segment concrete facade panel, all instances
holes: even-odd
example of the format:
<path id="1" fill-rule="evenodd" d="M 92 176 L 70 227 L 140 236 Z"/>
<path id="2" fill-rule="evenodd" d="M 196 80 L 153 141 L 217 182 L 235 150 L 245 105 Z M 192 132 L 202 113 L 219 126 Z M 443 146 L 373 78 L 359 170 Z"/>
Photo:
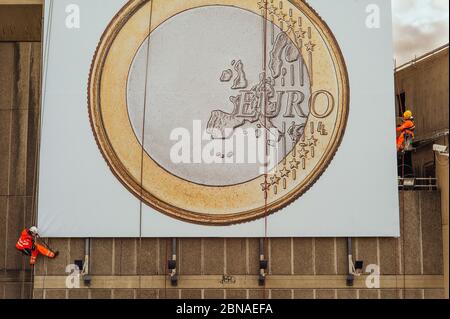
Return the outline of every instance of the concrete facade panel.
<path id="1" fill-rule="evenodd" d="M 201 246 L 201 239 L 191 239 L 185 238 L 179 240 L 180 250 L 180 274 L 200 274 L 202 269 Z"/>
<path id="2" fill-rule="evenodd" d="M 225 262 L 224 257 L 225 244 L 225 240 L 221 238 L 216 239 L 208 238 L 204 238 L 203 241 L 203 253 L 202 257 L 203 265 L 203 274 L 209 275 L 220 274 L 224 274 L 224 266 Z"/>
<path id="3" fill-rule="evenodd" d="M 294 299 L 307 299 L 311 300 L 314 299 L 314 290 L 312 289 L 298 289 L 294 290 Z"/>
<path id="4" fill-rule="evenodd" d="M 243 275 L 247 273 L 247 242 L 245 239 L 241 239 L 226 239 L 226 270 L 228 274 L 239 275 Z"/>
<path id="5" fill-rule="evenodd" d="M 433 275 L 443 274 L 443 247 L 438 243 L 442 243 L 442 218 L 440 213 L 441 199 L 437 192 L 421 192 L 420 195 L 421 203 L 420 207 L 421 219 L 422 249 L 423 261 L 423 273 Z"/>
<path id="6" fill-rule="evenodd" d="M 336 273 L 335 249 L 335 242 L 333 238 L 317 238 L 314 240 L 315 248 L 315 275 L 335 274 Z"/>
<path id="7" fill-rule="evenodd" d="M 270 241 L 270 248 L 271 254 L 270 267 L 270 273 L 274 275 L 288 275 L 292 274 L 293 269 L 292 251 L 292 238 L 272 238 Z"/>
<path id="8" fill-rule="evenodd" d="M 337 290 L 327 289 L 317 289 L 315 292 L 315 299 L 336 299 L 337 292 L 335 291 Z"/>
<path id="9" fill-rule="evenodd" d="M 314 274 L 313 255 L 313 240 L 310 238 L 294 238 L 294 274 L 299 275 L 310 275 Z"/>
<path id="10" fill-rule="evenodd" d="M 204 298 L 207 299 L 224 299 L 224 290 L 214 289 L 205 289 L 204 292 Z"/>

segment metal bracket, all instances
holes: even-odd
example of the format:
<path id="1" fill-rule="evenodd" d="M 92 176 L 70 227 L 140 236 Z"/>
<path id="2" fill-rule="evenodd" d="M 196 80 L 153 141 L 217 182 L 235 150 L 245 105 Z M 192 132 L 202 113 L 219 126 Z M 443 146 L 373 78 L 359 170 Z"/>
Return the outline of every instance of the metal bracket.
<path id="1" fill-rule="evenodd" d="M 177 241 L 174 237 L 172 240 L 172 256 L 170 260 L 168 260 L 168 268 L 170 272 L 170 281 L 172 286 L 177 286 L 178 282 L 177 267 L 176 258 L 177 260 L 176 250 L 177 252 Z"/>
<path id="2" fill-rule="evenodd" d="M 260 270 L 259 274 L 258 281 L 259 286 L 263 286 L 265 285 L 266 277 L 266 271 L 268 267 L 268 262 L 265 258 L 264 249 L 264 239 L 261 238 L 260 240 L 259 251 L 260 257 L 259 266 Z"/>

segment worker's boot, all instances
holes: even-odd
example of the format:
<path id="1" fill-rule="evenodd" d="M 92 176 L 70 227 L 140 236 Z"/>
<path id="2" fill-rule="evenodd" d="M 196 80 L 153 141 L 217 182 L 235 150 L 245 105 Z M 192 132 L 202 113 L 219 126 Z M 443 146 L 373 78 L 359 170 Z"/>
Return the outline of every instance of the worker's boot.
<path id="1" fill-rule="evenodd" d="M 54 254 L 53 258 L 55 258 L 59 255 L 59 251 L 55 251 L 57 252 L 54 252 Z"/>

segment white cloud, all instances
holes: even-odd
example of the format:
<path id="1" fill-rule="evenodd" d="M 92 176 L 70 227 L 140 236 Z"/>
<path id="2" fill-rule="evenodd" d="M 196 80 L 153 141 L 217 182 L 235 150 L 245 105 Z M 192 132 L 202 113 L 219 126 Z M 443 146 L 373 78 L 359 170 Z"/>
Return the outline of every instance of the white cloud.
<path id="1" fill-rule="evenodd" d="M 449 0 L 392 0 L 393 13 L 395 56 L 398 64 L 406 62 L 417 56 L 421 55 L 440 46 L 449 42 Z"/>

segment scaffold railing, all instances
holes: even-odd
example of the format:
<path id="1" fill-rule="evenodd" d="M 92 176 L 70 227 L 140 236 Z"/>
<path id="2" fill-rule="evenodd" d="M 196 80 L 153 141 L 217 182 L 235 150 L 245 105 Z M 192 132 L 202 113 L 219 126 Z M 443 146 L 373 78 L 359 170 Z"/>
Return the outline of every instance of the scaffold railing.
<path id="1" fill-rule="evenodd" d="M 438 189 L 437 180 L 436 178 L 421 178 L 407 177 L 403 178 L 399 177 L 398 180 L 398 184 L 399 190 L 428 190 L 433 191 Z"/>

